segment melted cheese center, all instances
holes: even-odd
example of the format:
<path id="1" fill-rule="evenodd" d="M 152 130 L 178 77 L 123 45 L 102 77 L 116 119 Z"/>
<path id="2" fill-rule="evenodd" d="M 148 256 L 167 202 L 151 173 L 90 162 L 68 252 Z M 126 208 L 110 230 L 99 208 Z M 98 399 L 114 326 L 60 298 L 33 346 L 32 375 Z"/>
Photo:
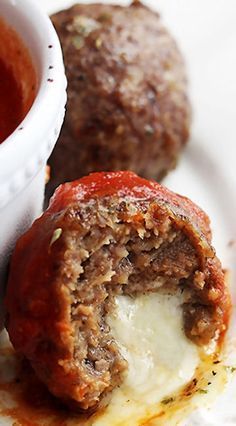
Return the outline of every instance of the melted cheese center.
<path id="1" fill-rule="evenodd" d="M 203 348 L 199 349 L 186 338 L 183 329 L 181 299 L 181 295 L 171 296 L 156 294 L 151 294 L 133 299 L 127 296 L 120 296 L 116 298 L 116 308 L 113 313 L 108 319 L 112 334 L 119 344 L 121 352 L 128 362 L 129 366 L 121 386 L 113 390 L 108 405 L 88 418 L 71 415 L 66 420 L 66 426 L 175 426 L 180 424 L 196 407 L 207 406 L 213 402 L 226 385 L 228 370 L 223 363 L 215 363 L 215 357 L 207 354 Z M 14 400 L 11 386 L 7 392 L 5 383 L 13 381 L 11 385 L 16 386 L 16 396 L 21 392 L 18 384 L 14 383 L 17 376 L 18 366 L 17 358 L 12 350 L 5 352 L 6 348 L 11 348 L 7 339 L 4 343 L 2 334 L 1 342 L 4 352 L 0 356 L 0 369 L 5 373 L 0 378 L 0 386 L 3 382 L 3 390 L 0 390 L 0 407 L 12 408 L 15 403 L 18 408 L 18 402 Z M 55 423 L 55 414 L 47 411 L 38 413 L 37 408 L 30 407 L 33 417 L 40 419 L 36 422 L 41 425 Z M 15 423 L 9 412 L 7 418 L 0 415 L 0 425 L 3 418 L 3 425 Z M 25 413 L 24 403 L 19 412 Z M 63 412 L 61 421 L 65 422 Z M 26 388 L 22 381 L 22 389 Z"/>
<path id="2" fill-rule="evenodd" d="M 162 408 L 162 401 L 178 391 L 194 377 L 195 371 L 200 362 L 200 357 L 197 347 L 186 337 L 183 329 L 182 308 L 182 302 L 181 295 L 166 295 L 153 293 L 132 298 L 128 296 L 118 296 L 115 300 L 116 308 L 107 320 L 113 336 L 120 348 L 121 353 L 128 363 L 128 368 L 121 386 L 113 391 L 111 400 L 104 413 L 90 424 L 100 426 L 120 425 L 127 426 L 143 424 L 142 419 L 148 418 L 153 413 L 160 412 Z"/>
<path id="3" fill-rule="evenodd" d="M 154 294 L 143 295 L 133 299 L 128 296 L 120 296 L 116 298 L 116 309 L 113 315 L 109 318 L 108 322 L 114 337 L 120 348 L 122 355 L 128 362 L 128 373 L 124 381 L 124 386 L 128 389 L 132 390 L 133 398 L 137 399 L 142 398 L 142 402 L 153 403 L 173 392 L 191 379 L 199 362 L 199 358 L 197 348 L 191 341 L 186 338 L 183 328 L 181 301 L 179 297 L 170 296 L 152 293 Z"/>
<path id="4" fill-rule="evenodd" d="M 169 393 L 172 393 L 180 387 L 190 381 L 199 362 L 199 357 L 197 348 L 190 340 L 186 338 L 183 328 L 181 301 L 179 297 L 157 294 L 150 294 L 148 295 L 142 295 L 134 299 L 128 296 L 120 296 L 116 298 L 116 309 L 112 316 L 109 317 L 108 322 L 113 336 L 120 347 L 120 350 L 123 356 L 128 362 L 128 372 L 123 383 L 124 388 L 131 393 L 136 400 L 141 399 L 143 403 L 152 403 L 158 401 Z"/>

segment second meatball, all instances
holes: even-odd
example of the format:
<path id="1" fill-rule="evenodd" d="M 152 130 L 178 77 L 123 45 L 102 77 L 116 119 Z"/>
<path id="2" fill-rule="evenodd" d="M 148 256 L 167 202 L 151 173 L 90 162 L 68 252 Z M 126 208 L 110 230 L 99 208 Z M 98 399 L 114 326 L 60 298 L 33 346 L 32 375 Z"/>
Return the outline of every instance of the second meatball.
<path id="1" fill-rule="evenodd" d="M 51 171 L 51 181 L 48 187 L 50 194 L 59 183 L 77 178 L 92 171 L 111 170 L 132 170 L 145 177 L 159 180 L 171 169 L 175 167 L 178 156 L 189 135 L 190 107 L 186 92 L 186 83 L 185 70 L 182 57 L 174 40 L 163 26 L 158 14 L 136 1 L 127 7 L 100 4 L 78 5 L 55 14 L 52 19 L 62 43 L 68 84 L 68 101 L 66 119 L 60 139 L 50 159 Z"/>

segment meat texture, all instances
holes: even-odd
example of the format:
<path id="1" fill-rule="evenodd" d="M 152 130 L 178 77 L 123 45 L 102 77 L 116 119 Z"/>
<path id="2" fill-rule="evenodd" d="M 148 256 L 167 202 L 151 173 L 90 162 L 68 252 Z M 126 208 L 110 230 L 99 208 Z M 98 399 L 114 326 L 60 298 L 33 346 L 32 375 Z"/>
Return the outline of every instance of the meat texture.
<path id="1" fill-rule="evenodd" d="M 51 180 L 48 187 L 48 194 L 52 192 L 59 183 L 75 179 L 94 171 L 111 170 L 132 170 L 144 177 L 160 180 L 169 170 L 175 167 L 177 159 L 189 135 L 190 108 L 187 95 L 185 69 L 183 60 L 175 41 L 164 27 L 158 14 L 136 1 L 127 7 L 99 4 L 76 5 L 51 16 L 62 45 L 66 72 L 68 83 L 68 99 L 65 123 L 58 143 L 49 161 L 52 169 Z"/>
<path id="2" fill-rule="evenodd" d="M 130 172 L 93 173 L 75 182 L 60 185 L 51 201 L 50 206 L 17 243 L 11 264 L 6 301 L 8 316 L 7 326 L 11 340 L 16 350 L 28 358 L 39 377 L 46 383 L 51 392 L 71 406 L 84 410 L 93 410 L 108 402 L 113 389 L 122 383 L 128 366 L 107 324 L 107 317 L 114 308 L 114 296 L 124 294 L 131 297 L 154 292 L 183 293 L 183 320 L 186 336 L 198 345 L 206 345 L 214 339 L 220 345 L 229 321 L 230 300 L 220 263 L 211 244 L 211 236 L 208 216 L 188 199 L 173 193 L 157 183 L 145 180 Z"/>

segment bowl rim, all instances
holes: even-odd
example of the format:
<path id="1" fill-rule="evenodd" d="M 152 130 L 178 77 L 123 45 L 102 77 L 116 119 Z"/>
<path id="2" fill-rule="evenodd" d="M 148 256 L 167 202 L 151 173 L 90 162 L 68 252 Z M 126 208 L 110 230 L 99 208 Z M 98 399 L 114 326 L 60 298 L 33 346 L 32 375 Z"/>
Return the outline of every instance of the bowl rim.
<path id="1" fill-rule="evenodd" d="M 37 23 L 35 27 L 37 34 L 42 33 L 45 43 L 38 45 L 40 59 L 42 60 L 41 75 L 38 75 L 38 87 L 36 96 L 30 109 L 25 117 L 17 127 L 0 145 L 0 190 L 6 189 L 6 184 L 9 188 L 10 181 L 15 180 L 15 186 L 21 186 L 19 182 L 17 185 L 17 171 L 28 166 L 28 176 L 35 174 L 38 170 L 47 160 L 52 150 L 56 140 L 59 134 L 62 121 L 58 120 L 58 116 L 64 115 L 66 99 L 66 81 L 62 53 L 60 43 L 55 30 L 46 12 L 33 0 L 4 0 L 8 7 L 12 7 L 13 13 L 20 16 L 29 23 L 30 27 Z M 54 137 L 54 141 L 48 135 L 53 132 Z M 7 17 L 3 16 L 3 20 L 8 24 Z M 27 15 L 23 12 L 27 10 Z"/>

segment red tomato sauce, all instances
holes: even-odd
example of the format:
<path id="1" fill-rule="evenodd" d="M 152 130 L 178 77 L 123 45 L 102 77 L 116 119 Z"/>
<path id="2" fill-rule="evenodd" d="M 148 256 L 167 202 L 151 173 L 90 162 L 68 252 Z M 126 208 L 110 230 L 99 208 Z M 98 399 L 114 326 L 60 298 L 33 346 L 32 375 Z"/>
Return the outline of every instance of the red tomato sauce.
<path id="1" fill-rule="evenodd" d="M 16 128 L 23 118 L 23 102 L 21 90 L 17 82 L 14 77 L 12 70 L 0 58 L 0 143 L 2 143 Z"/>
<path id="2" fill-rule="evenodd" d="M 3 381 L 0 374 L 0 418 L 10 417 L 14 426 L 69 426 L 85 426 L 91 415 L 81 414 L 71 411 L 67 408 L 58 400 L 50 394 L 45 385 L 38 379 L 29 363 L 24 359 L 22 359 L 16 355 L 13 348 L 9 347 L 7 349 L 0 346 L 0 358 L 8 355 L 16 373 L 12 380 L 8 382 Z M 12 407 L 5 404 L 6 399 L 6 395 L 15 402 Z M 94 414 L 94 419 L 102 413 L 101 412 Z M 3 391 L 3 397 L 1 394 Z"/>
<path id="3" fill-rule="evenodd" d="M 17 33 L 5 22 L 0 17 L 0 144 L 17 128 L 28 112 L 35 98 L 37 89 L 37 78 L 33 63 L 29 52 Z"/>

